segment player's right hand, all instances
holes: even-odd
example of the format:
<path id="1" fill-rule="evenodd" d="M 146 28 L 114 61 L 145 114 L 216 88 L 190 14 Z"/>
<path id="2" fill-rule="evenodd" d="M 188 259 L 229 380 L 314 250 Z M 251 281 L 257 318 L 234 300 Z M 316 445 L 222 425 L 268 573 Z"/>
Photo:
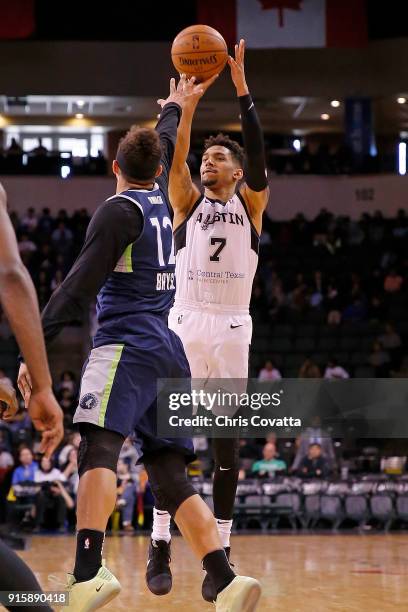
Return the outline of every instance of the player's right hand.
<path id="1" fill-rule="evenodd" d="M 30 397 L 28 405 L 28 412 L 35 428 L 42 433 L 40 452 L 44 453 L 46 457 L 50 458 L 52 454 L 61 441 L 63 436 L 63 413 L 50 387 L 40 391 L 30 390 Z"/>
<path id="2" fill-rule="evenodd" d="M 29 404 L 32 391 L 32 382 L 30 374 L 26 365 L 23 361 L 20 365 L 17 382 L 18 387 L 23 397 L 26 409 L 27 409 Z"/>

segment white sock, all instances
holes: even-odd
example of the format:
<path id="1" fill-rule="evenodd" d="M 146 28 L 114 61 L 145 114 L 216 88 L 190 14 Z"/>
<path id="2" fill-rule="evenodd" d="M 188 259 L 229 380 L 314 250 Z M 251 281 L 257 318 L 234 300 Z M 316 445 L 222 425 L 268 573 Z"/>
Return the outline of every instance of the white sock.
<path id="1" fill-rule="evenodd" d="M 230 546 L 230 537 L 232 526 L 233 520 L 228 520 L 216 519 L 217 526 L 222 545 L 224 548 Z"/>
<path id="2" fill-rule="evenodd" d="M 170 528 L 170 524 L 171 518 L 169 513 L 166 511 L 157 510 L 154 506 L 153 513 L 153 518 L 152 539 L 156 541 L 163 540 L 169 543 L 171 539 Z"/>

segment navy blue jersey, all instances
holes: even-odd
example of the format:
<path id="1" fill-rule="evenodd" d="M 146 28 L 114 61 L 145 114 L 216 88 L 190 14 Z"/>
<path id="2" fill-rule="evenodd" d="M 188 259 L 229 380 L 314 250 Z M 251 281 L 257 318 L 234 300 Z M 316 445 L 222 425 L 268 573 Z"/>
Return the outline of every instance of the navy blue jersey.
<path id="1" fill-rule="evenodd" d="M 114 196 L 108 200 L 125 199 L 133 203 L 143 215 L 143 224 L 141 232 L 137 240 L 129 244 L 97 296 L 97 309 L 99 328 L 95 338 L 95 346 L 110 340 L 111 337 L 119 338 L 127 344 L 139 344 L 137 337 L 141 334 L 140 326 L 146 327 L 146 315 L 155 315 L 166 317 L 174 299 L 175 287 L 175 261 L 171 214 L 165 193 L 156 183 L 153 190 L 129 190 Z"/>

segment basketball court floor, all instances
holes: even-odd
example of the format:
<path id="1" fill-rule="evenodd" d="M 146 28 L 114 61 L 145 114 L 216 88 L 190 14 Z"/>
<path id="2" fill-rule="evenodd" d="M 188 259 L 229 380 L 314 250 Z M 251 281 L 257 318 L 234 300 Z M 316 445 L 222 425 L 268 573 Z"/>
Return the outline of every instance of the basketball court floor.
<path id="1" fill-rule="evenodd" d="M 263 595 L 258 610 L 262 612 L 375 612 L 408 611 L 408 535 L 275 535 L 271 536 L 253 535 L 233 536 L 232 560 L 237 573 L 248 574 L 259 579 L 263 586 Z M 104 553 L 108 566 L 122 582 L 122 594 L 103 609 L 113 611 L 173 612 L 209 611 L 215 608 L 201 599 L 201 586 L 203 571 L 181 537 L 174 537 L 172 557 L 173 589 L 169 595 L 157 598 L 146 589 L 144 577 L 148 539 L 144 536 L 115 536 L 106 538 Z M 71 536 L 36 536 L 31 539 L 27 550 L 20 553 L 34 570 L 45 590 L 56 591 L 63 590 L 49 575 L 65 582 L 64 572 L 72 569 L 76 540 Z"/>

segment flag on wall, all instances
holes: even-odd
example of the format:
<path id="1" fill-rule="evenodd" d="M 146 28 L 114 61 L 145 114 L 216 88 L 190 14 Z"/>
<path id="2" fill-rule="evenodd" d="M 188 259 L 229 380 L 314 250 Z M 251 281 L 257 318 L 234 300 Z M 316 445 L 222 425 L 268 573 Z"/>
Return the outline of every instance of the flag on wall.
<path id="1" fill-rule="evenodd" d="M 367 23 L 365 7 L 365 0 L 222 0 L 198 0 L 198 21 L 212 26 L 222 33 L 229 45 L 244 37 L 249 48 L 282 48 L 359 47 L 367 43 Z"/>

